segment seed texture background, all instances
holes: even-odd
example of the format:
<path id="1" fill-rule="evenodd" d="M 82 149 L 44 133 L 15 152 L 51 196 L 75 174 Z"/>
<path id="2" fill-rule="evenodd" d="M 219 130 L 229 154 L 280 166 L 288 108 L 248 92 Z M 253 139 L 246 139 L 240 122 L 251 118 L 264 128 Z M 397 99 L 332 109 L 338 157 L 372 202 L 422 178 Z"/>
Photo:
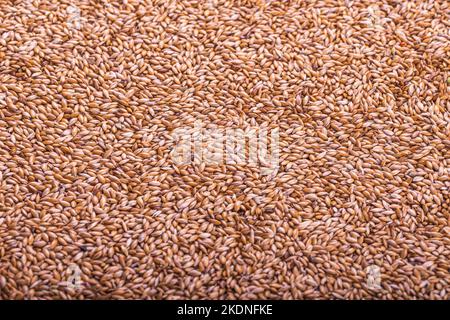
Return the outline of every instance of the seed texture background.
<path id="1" fill-rule="evenodd" d="M 311 1 L 100 1 L 0 0 L 0 299 L 40 298 L 251 299 L 357 299 L 404 298 L 449 299 L 450 265 L 450 100 L 450 6 L 448 1 Z M 196 120 L 223 128 L 248 128 L 255 126 L 280 130 L 280 167 L 274 176 L 262 176 L 257 165 L 175 165 L 169 155 L 174 146 L 170 133 L 173 129 L 192 126 Z M 380 267 L 380 288 L 369 288 L 367 270 L 372 266 Z M 80 267 L 81 287 L 69 287 L 71 264 Z"/>

